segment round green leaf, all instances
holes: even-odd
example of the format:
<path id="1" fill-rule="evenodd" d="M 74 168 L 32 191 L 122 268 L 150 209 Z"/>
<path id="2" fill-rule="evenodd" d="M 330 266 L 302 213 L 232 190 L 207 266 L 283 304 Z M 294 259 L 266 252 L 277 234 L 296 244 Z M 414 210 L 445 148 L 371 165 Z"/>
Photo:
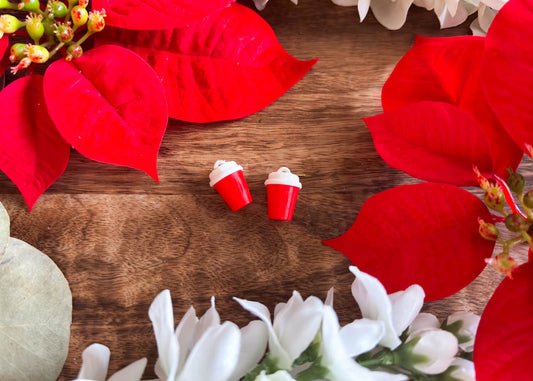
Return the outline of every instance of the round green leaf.
<path id="1" fill-rule="evenodd" d="M 55 381 L 59 375 L 67 356 L 72 312 L 72 298 L 68 283 L 60 270 L 49 257 L 27 243 L 10 237 L 7 248 L 0 260 L 0 377 L 1 381 Z M 2 218 L 2 229 L 4 229 L 4 218 Z"/>

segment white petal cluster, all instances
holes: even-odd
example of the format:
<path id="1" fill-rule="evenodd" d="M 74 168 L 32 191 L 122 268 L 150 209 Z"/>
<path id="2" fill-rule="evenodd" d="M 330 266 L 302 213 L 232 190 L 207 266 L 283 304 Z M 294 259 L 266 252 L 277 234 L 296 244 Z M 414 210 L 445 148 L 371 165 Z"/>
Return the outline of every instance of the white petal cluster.
<path id="1" fill-rule="evenodd" d="M 188 381 L 192 380 L 213 381 L 294 381 L 298 379 L 340 381 L 405 381 L 414 376 L 436 375 L 463 381 L 475 381 L 473 363 L 457 356 L 462 352 L 471 350 L 480 318 L 471 313 L 461 312 L 451 315 L 441 324 L 433 314 L 420 313 L 425 295 L 421 287 L 414 285 L 390 295 L 376 278 L 351 265 L 350 270 L 356 277 L 352 285 L 352 293 L 363 317 L 341 327 L 333 305 L 333 289 L 329 290 L 325 303 L 313 295 L 305 299 L 295 290 L 287 302 L 277 304 L 272 315 L 266 306 L 258 302 L 234 298 L 244 309 L 259 318 L 242 328 L 229 321 L 221 322 L 212 297 L 211 306 L 201 317 L 197 317 L 195 309 L 191 306 L 175 327 L 172 303 L 169 290 L 162 291 L 151 304 L 148 315 L 152 323 L 157 344 L 158 356 L 154 370 L 158 381 Z M 83 352 L 83 364 L 76 381 L 106 381 L 110 355 L 109 348 L 94 343 Z M 113 374 L 107 381 L 140 381 L 146 365 L 146 359 L 142 359 Z"/>
<path id="2" fill-rule="evenodd" d="M 472 23 L 470 27 L 474 35 L 486 35 L 488 29 L 496 13 L 509 0 L 332 0 L 333 3 L 340 6 L 352 6 L 357 7 L 359 17 L 361 22 L 365 19 L 370 9 L 378 22 L 388 29 L 393 30 L 398 30 L 403 26 L 407 18 L 409 9 L 413 5 L 424 8 L 435 13 L 439 21 L 441 28 L 448 28 L 457 26 L 465 22 L 471 14 L 478 12 L 478 17 Z M 255 5 L 258 10 L 263 10 L 268 2 L 268 0 L 254 0 Z M 297 4 L 297 0 L 290 0 L 294 3 Z"/>

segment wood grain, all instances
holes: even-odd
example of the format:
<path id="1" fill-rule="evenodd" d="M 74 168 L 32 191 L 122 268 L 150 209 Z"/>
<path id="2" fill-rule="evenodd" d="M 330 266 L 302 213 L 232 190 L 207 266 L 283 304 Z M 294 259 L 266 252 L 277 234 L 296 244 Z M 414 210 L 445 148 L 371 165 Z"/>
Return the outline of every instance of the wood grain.
<path id="1" fill-rule="evenodd" d="M 162 144 L 158 164 L 160 183 L 133 169 L 93 162 L 74 152 L 64 175 L 38 200 L 33 211 L 29 213 L 19 192 L 6 176 L 0 173 L 0 199 L 11 216 L 12 236 L 26 241 L 50 256 L 66 275 L 72 289 L 74 309 L 69 356 L 59 380 L 74 379 L 79 368 L 82 349 L 95 341 L 107 345 L 112 353 L 110 372 L 114 371 L 141 357 L 148 356 L 149 362 L 145 378 L 151 377 L 156 355 L 155 343 L 147 313 L 149 305 L 158 292 L 166 288 L 171 290 L 177 320 L 192 304 L 200 315 L 207 309 L 213 294 L 223 321 L 230 319 L 242 326 L 252 318 L 232 300 L 232 296 L 261 301 L 271 308 L 278 302 L 286 301 L 295 288 L 305 296 L 314 295 L 324 298 L 330 286 L 336 289 L 335 306 L 343 323 L 359 315 L 349 289 L 354 277 L 348 272 L 349 261 L 341 254 L 321 244 L 322 240 L 337 237 L 350 227 L 364 201 L 372 195 L 397 185 L 414 182 L 412 178 L 388 167 L 375 152 L 370 135 L 361 118 L 381 113 L 380 96 L 381 87 L 396 63 L 412 44 L 417 34 L 428 36 L 448 36 L 468 33 L 468 25 L 440 31 L 435 14 L 414 7 L 401 31 L 389 31 L 379 25 L 371 15 L 361 24 L 354 8 L 337 7 L 328 0 L 302 1 L 297 7 L 288 0 L 271 0 L 261 15 L 271 24 L 283 46 L 298 59 L 320 59 L 310 72 L 288 92 L 266 109 L 244 119 L 203 125 L 171 121 Z M 268 173 L 283 165 L 300 175 L 303 186 L 292 222 L 269 221 L 266 215 L 266 193 L 263 183 Z M 231 159 L 242 165 L 254 199 L 254 203 L 233 214 L 208 184 L 208 175 L 216 159 Z M 488 268 L 473 284 L 451 298 L 427 304 L 424 308 L 441 316 L 465 308 L 479 314 L 501 277 Z M 524 165 L 525 171 L 531 174 L 531 165 Z"/>

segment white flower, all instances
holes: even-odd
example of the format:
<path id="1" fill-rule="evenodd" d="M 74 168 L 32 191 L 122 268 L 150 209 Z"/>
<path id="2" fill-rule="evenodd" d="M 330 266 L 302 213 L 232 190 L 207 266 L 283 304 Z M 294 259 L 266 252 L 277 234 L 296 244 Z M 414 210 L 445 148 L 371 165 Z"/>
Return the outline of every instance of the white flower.
<path id="1" fill-rule="evenodd" d="M 174 324 L 171 298 L 168 290 L 164 290 L 155 299 L 149 309 L 149 315 L 153 325 L 158 349 L 159 356 L 156 366 L 155 371 L 160 380 L 173 381 L 187 381 L 191 380 L 214 381 L 220 381 L 231 380 L 238 368 L 246 368 L 246 372 L 256 363 L 243 366 L 239 361 L 247 362 L 253 359 L 257 352 L 257 348 L 261 346 L 261 330 L 256 322 L 251 328 L 243 329 L 244 335 L 235 324 L 229 322 L 221 323 L 212 298 L 212 307 L 198 320 L 192 306 L 183 317 L 175 331 Z M 257 341 L 249 353 L 244 359 L 241 354 L 244 347 L 248 346 L 250 341 Z M 251 339 L 248 335 L 255 336 Z M 264 342 L 266 347 L 266 338 Z"/>
<path id="2" fill-rule="evenodd" d="M 410 365 L 419 371 L 428 374 L 438 374 L 446 371 L 456 356 L 458 349 L 458 342 L 456 337 L 449 332 L 440 329 L 432 328 L 418 331 L 408 336 L 403 346 L 398 349 L 400 351 L 404 350 L 410 352 L 413 356 L 413 360 Z M 419 358 L 425 358 L 425 361 L 420 361 Z M 404 357 L 409 359 L 409 356 Z"/>
<path id="3" fill-rule="evenodd" d="M 283 370 L 281 370 L 269 375 L 266 375 L 265 371 L 263 371 L 253 380 L 256 381 L 296 381 L 289 373 Z"/>
<path id="4" fill-rule="evenodd" d="M 440 323 L 436 316 L 430 313 L 419 313 L 410 325 L 408 329 L 407 333 L 410 334 L 423 329 L 432 328 L 440 328 Z"/>
<path id="5" fill-rule="evenodd" d="M 447 319 L 445 329 L 453 333 L 459 339 L 459 347 L 466 352 L 472 352 L 474 344 L 475 337 L 480 320 L 481 317 L 471 312 L 461 311 L 452 314 Z"/>
<path id="6" fill-rule="evenodd" d="M 257 10 L 263 10 L 268 2 L 270 0 L 253 0 Z M 298 4 L 298 0 L 291 0 L 294 4 Z"/>
<path id="7" fill-rule="evenodd" d="M 350 271 L 357 277 L 352 285 L 352 293 L 359 307 L 364 318 L 383 321 L 385 329 L 385 334 L 380 344 L 389 348 L 393 349 L 402 343 L 399 337 L 415 318 L 422 307 L 425 294 L 422 288 L 417 285 L 410 286 L 405 291 L 401 291 L 388 295 L 382 284 L 375 277 L 360 271 L 356 266 L 350 266 Z"/>
<path id="8" fill-rule="evenodd" d="M 446 372 L 455 380 L 460 381 L 475 381 L 475 370 L 473 362 L 462 358 L 455 358 L 450 365 L 450 371 Z"/>
<path id="9" fill-rule="evenodd" d="M 398 30 L 405 22 L 409 8 L 413 2 L 413 0 L 332 0 L 333 3 L 343 6 L 353 6 L 357 5 L 361 23 L 365 19 L 369 9 L 371 9 L 375 17 L 382 25 L 391 30 Z"/>
<path id="10" fill-rule="evenodd" d="M 110 355 L 110 351 L 106 346 L 99 344 L 92 344 L 85 349 L 82 354 L 82 358 L 83 362 L 77 379 L 74 381 L 105 381 L 108 369 Z M 146 357 L 133 363 L 112 375 L 107 381 L 139 381 L 141 378 L 147 363 Z"/>
<path id="11" fill-rule="evenodd" d="M 327 379 L 331 381 L 376 381 L 380 380 L 395 381 L 401 381 L 409 379 L 405 376 L 381 372 L 374 372 L 358 364 L 353 358 L 358 355 L 374 348 L 383 335 L 384 331 L 383 323 L 378 321 L 372 321 L 364 319 L 355 321 L 347 326 L 340 328 L 337 316 L 331 305 L 324 306 L 322 326 L 321 330 L 322 336 L 320 346 L 320 352 L 321 366 L 327 369 Z"/>
<path id="12" fill-rule="evenodd" d="M 242 307 L 258 317 L 266 324 L 268 331 L 268 335 L 269 357 L 275 362 L 279 369 L 283 370 L 290 369 L 293 363 L 309 345 L 313 341 L 320 326 L 322 316 L 323 304 L 321 300 L 313 296 L 309 297 L 304 301 L 299 293 L 294 291 L 292 296 L 287 303 L 281 303 L 276 306 L 274 314 L 274 323 L 271 322 L 270 315 L 268 308 L 261 303 L 234 298 Z"/>

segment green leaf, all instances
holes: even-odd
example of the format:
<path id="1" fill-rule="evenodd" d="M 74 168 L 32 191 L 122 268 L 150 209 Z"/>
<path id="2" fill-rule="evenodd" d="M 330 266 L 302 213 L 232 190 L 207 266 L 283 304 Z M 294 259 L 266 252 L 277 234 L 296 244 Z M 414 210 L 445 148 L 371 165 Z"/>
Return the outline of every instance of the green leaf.
<path id="1" fill-rule="evenodd" d="M 72 311 L 72 298 L 68 283 L 62 273 L 50 258 L 27 243 L 14 238 L 9 238 L 7 248 L 0 257 L 0 377 L 1 381 L 54 381 L 59 376 L 67 355 Z M 0 210 L 0 248 L 5 237 L 6 221 Z"/>

